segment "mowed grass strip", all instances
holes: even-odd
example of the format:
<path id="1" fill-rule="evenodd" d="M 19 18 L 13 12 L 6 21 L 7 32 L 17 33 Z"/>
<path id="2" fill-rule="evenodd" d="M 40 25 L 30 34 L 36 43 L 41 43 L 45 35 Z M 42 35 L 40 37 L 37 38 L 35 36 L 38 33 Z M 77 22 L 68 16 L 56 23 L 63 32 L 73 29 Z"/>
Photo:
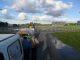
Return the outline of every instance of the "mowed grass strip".
<path id="1" fill-rule="evenodd" d="M 80 29 L 80 25 L 70 25 L 66 26 L 63 26 L 63 28 L 70 29 Z"/>
<path id="2" fill-rule="evenodd" d="M 78 51 L 80 51 L 80 32 L 56 32 L 52 34 L 64 43 L 71 46 L 77 50 Z"/>

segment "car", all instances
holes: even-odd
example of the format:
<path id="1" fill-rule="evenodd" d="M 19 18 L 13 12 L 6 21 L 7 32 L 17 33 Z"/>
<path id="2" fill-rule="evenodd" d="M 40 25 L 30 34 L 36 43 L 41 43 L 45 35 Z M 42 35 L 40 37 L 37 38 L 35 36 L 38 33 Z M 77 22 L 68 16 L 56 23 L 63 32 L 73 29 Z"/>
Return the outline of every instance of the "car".
<path id="1" fill-rule="evenodd" d="M 21 37 L 17 34 L 0 34 L 0 60 L 23 60 L 23 51 L 21 41 L 19 40 L 20 38 Z"/>

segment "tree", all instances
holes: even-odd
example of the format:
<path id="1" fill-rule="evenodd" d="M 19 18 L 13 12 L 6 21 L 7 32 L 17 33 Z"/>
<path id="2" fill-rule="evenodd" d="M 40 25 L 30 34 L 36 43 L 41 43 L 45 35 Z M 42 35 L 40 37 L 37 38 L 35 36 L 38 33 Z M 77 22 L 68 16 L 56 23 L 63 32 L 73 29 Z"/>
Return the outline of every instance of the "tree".
<path id="1" fill-rule="evenodd" d="M 6 22 L 1 22 L 0 20 L 0 27 L 8 27 L 8 23 Z"/>
<path id="2" fill-rule="evenodd" d="M 18 27 L 18 25 L 17 24 L 13 24 L 13 27 Z"/>

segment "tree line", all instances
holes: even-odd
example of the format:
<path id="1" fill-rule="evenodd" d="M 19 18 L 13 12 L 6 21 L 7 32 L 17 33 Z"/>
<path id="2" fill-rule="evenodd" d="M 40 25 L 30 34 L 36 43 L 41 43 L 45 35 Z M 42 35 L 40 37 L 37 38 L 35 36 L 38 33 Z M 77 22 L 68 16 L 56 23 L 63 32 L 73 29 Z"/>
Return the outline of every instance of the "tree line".
<path id="1" fill-rule="evenodd" d="M 15 24 L 10 24 L 6 22 L 1 22 L 0 20 L 0 27 L 11 27 L 9 26 L 14 27 L 19 27 L 19 25 Z"/>
<path id="2" fill-rule="evenodd" d="M 6 22 L 1 22 L 0 20 L 0 27 L 8 27 L 8 23 Z"/>

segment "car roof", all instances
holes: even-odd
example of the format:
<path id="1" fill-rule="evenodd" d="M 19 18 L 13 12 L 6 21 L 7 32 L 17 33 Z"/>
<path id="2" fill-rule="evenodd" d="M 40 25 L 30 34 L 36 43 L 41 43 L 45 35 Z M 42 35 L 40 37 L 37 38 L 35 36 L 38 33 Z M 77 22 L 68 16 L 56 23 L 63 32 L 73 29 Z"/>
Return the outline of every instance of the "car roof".
<path id="1" fill-rule="evenodd" d="M 14 35 L 16 34 L 0 34 L 0 41 L 1 41 Z"/>

